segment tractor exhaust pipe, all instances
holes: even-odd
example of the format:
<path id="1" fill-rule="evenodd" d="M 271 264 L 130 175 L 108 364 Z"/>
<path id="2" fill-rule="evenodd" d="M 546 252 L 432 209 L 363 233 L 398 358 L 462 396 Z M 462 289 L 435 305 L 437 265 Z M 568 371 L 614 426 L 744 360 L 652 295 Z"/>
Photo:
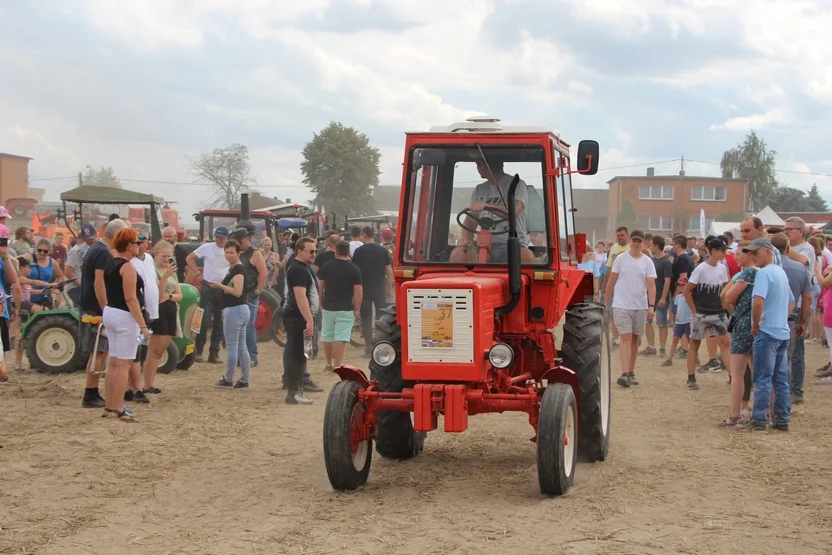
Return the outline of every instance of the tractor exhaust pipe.
<path id="1" fill-rule="evenodd" d="M 238 223 L 238 227 L 244 227 L 249 226 L 253 227 L 253 223 L 251 219 L 250 198 L 248 193 L 241 193 L 240 214 L 240 218 Z"/>
<path id="2" fill-rule="evenodd" d="M 510 295 L 509 302 L 498 310 L 502 316 L 509 314 L 517 305 L 520 299 L 521 289 L 521 274 L 520 245 L 516 228 L 516 208 L 515 204 L 516 190 L 520 180 L 519 174 L 515 174 L 508 188 L 507 201 L 507 209 L 509 217 L 509 227 L 507 243 L 508 285 Z"/>

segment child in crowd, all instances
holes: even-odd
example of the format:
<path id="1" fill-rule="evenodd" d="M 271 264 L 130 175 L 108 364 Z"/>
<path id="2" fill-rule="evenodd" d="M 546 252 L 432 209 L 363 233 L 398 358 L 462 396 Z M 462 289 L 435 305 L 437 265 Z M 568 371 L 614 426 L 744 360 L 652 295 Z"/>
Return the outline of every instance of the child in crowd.
<path id="1" fill-rule="evenodd" d="M 689 338 L 690 334 L 690 328 L 692 315 L 682 292 L 688 281 L 684 276 L 679 278 L 675 294 L 674 301 L 676 317 L 673 332 L 673 339 L 671 347 L 669 351 L 670 355 L 662 364 L 663 367 L 669 367 L 673 364 L 672 359 L 673 355 L 676 351 L 682 338 Z"/>
<path id="2" fill-rule="evenodd" d="M 17 259 L 19 270 L 19 277 L 21 284 L 21 315 L 27 318 L 34 313 L 43 309 L 40 305 L 33 304 L 31 301 L 31 296 L 33 292 L 32 281 L 28 279 L 31 271 L 31 261 L 22 255 Z M 22 363 L 23 357 L 23 350 L 22 329 L 15 340 L 15 370 L 20 371 L 25 370 Z M 46 289 L 35 289 L 34 294 L 43 294 Z"/>

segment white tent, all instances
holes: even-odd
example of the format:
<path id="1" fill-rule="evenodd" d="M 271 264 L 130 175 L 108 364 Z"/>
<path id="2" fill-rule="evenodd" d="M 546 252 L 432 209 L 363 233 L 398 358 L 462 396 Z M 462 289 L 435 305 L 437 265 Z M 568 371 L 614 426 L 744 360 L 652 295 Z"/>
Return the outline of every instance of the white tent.
<path id="1" fill-rule="evenodd" d="M 708 235 L 721 235 L 729 231 L 733 233 L 734 237 L 740 237 L 740 232 L 739 230 L 740 226 L 740 222 L 712 222 L 708 230 Z"/>
<path id="2" fill-rule="evenodd" d="M 774 226 L 781 227 L 785 227 L 785 222 L 769 207 L 771 206 L 767 206 L 754 215 L 760 219 L 764 227 Z"/>

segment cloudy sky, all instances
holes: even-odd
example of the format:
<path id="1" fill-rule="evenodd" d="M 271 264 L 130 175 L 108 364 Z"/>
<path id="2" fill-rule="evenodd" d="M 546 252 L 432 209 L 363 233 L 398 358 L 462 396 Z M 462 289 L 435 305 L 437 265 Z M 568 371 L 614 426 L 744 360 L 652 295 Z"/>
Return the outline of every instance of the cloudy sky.
<path id="1" fill-rule="evenodd" d="M 250 147 L 253 170 L 264 194 L 304 201 L 311 195 L 301 186 L 300 151 L 313 134 L 335 119 L 366 133 L 382 153 L 382 185 L 399 182 L 404 132 L 462 120 L 474 113 L 494 114 L 510 124 L 548 125 L 572 143 L 589 137 L 602 143 L 602 173 L 577 179 L 579 187 L 599 187 L 616 174 L 642 174 L 646 168 L 625 166 L 684 158 L 704 162 L 687 164 L 688 174 L 716 175 L 722 152 L 738 143 L 752 127 L 777 151 L 780 180 L 805 189 L 817 182 L 826 198 L 832 201 L 832 177 L 799 173 L 832 174 L 832 62 L 832 0 L 303 0 L 48 0 L 41 2 L 0 2 L 0 151 L 34 157 L 30 167 L 32 185 L 46 188 L 49 199 L 74 185 L 71 179 L 43 180 L 75 174 L 86 165 L 111 166 L 122 179 L 191 183 L 185 157 L 240 141 Z M 126 188 L 149 190 L 181 203 L 183 212 L 201 208 L 207 195 L 199 186 L 124 181 Z M 656 164 L 657 173 L 676 173 L 679 161 Z"/>

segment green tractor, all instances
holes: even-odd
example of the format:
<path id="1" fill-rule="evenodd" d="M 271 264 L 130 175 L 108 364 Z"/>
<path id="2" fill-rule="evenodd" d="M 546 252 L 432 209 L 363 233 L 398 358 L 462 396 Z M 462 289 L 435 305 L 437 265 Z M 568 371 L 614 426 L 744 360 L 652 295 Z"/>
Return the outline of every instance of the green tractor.
<path id="1" fill-rule="evenodd" d="M 68 373 L 86 369 L 87 357 L 81 351 L 79 338 L 80 314 L 64 290 L 71 280 L 67 280 L 51 287 L 61 293 L 66 307 L 39 311 L 30 315 L 21 325 L 21 337 L 32 368 L 41 373 Z M 153 195 L 105 187 L 94 187 L 84 186 L 61 194 L 61 200 L 65 203 L 78 203 L 74 225 L 67 224 L 68 229 L 79 228 L 83 223 L 83 204 L 106 205 L 148 205 L 150 237 L 153 243 L 161 239 L 161 200 Z M 185 370 L 189 369 L 195 361 L 194 342 L 196 335 L 193 324 L 198 312 L 199 292 L 196 288 L 186 284 L 181 284 L 183 298 L 179 305 L 179 329 L 159 363 L 158 372 L 169 373 L 177 368 Z M 66 219 L 65 207 L 60 216 Z M 196 317 L 197 331 L 200 318 Z"/>

